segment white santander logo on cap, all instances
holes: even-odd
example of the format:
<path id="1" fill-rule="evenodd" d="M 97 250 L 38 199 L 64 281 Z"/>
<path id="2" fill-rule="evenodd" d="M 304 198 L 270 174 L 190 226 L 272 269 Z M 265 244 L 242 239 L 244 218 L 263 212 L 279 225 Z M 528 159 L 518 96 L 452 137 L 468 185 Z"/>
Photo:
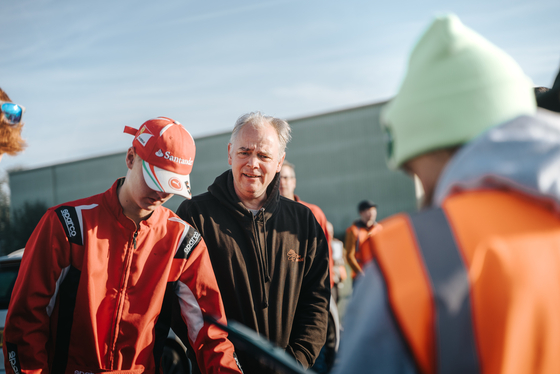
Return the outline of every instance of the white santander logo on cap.
<path id="1" fill-rule="evenodd" d="M 180 180 L 176 178 L 170 178 L 168 182 L 170 187 L 174 189 L 179 191 L 182 190 L 182 184 Z"/>
<path id="2" fill-rule="evenodd" d="M 194 164 L 192 158 L 188 159 L 183 159 L 179 157 L 171 155 L 169 151 L 165 152 L 165 154 L 163 153 L 161 149 L 154 154 L 159 157 L 164 157 L 164 159 L 181 164 L 190 165 Z"/>

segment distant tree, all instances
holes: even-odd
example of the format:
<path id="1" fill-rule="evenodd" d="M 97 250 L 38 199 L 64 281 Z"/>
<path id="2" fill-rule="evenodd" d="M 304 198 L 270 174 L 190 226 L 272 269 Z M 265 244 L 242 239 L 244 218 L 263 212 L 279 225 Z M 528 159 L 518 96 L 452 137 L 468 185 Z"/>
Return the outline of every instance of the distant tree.
<path id="1" fill-rule="evenodd" d="M 44 214 L 46 213 L 48 206 L 43 202 L 38 201 L 34 202 L 25 202 L 22 208 L 10 213 L 10 195 L 6 186 L 8 183 L 8 177 L 0 175 L 0 255 L 6 255 L 14 251 L 24 247 L 31 234 Z"/>
<path id="2" fill-rule="evenodd" d="M 10 211 L 9 198 L 7 193 L 2 187 L 4 180 L 0 180 L 0 255 L 3 255 L 9 253 L 8 247 L 11 238 L 10 229 Z"/>
<path id="3" fill-rule="evenodd" d="M 46 212 L 48 208 L 44 202 L 37 201 L 32 203 L 25 202 L 23 207 L 14 211 L 10 226 L 11 235 L 10 252 L 24 247 L 32 233 L 42 217 Z"/>

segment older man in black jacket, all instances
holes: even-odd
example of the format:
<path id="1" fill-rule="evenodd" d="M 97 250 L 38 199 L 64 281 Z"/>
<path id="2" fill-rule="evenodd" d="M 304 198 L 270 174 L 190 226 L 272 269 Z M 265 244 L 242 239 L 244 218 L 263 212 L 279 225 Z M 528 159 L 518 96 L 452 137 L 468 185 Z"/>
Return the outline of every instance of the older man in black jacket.
<path id="1" fill-rule="evenodd" d="M 286 121 L 255 112 L 240 117 L 233 130 L 228 148 L 228 160 L 232 168 L 218 176 L 207 192 L 182 203 L 176 213 L 199 231 L 206 242 L 223 300 L 227 318 L 246 325 L 282 348 L 305 368 L 312 366 L 324 343 L 326 336 L 330 290 L 328 267 L 328 247 L 323 231 L 309 209 L 303 205 L 279 196 L 279 175 L 285 156 L 285 147 L 290 138 L 290 127 Z M 237 350 L 245 373 L 263 373 L 267 372 L 250 354 Z"/>

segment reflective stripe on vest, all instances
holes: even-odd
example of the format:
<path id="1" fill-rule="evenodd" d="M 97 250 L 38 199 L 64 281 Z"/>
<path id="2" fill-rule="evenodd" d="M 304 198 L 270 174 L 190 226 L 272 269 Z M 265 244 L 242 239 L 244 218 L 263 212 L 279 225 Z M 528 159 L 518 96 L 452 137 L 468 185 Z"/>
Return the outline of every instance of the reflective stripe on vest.
<path id="1" fill-rule="evenodd" d="M 415 235 L 427 269 L 433 290 L 435 306 L 435 332 L 437 348 L 436 352 L 437 372 L 441 374 L 448 373 L 480 373 L 480 368 L 472 320 L 468 273 L 458 248 L 450 226 L 443 210 L 438 208 L 421 212 L 410 216 Z"/>

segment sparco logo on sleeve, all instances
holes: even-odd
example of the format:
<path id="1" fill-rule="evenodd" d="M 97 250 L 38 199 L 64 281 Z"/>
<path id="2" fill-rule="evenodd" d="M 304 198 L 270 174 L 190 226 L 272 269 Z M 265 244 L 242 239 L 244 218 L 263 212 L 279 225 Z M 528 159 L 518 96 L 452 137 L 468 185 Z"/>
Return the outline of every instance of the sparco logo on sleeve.
<path id="1" fill-rule="evenodd" d="M 69 237 L 75 237 L 76 235 L 76 230 L 68 209 L 64 209 L 60 211 L 65 221 L 68 232 Z"/>
<path id="2" fill-rule="evenodd" d="M 8 353 L 9 357 L 9 361 L 11 365 L 14 372 L 14 373 L 18 374 L 20 373 L 19 369 L 17 365 L 17 357 L 16 352 L 12 351 L 11 351 Z"/>
<path id="3" fill-rule="evenodd" d="M 6 341 L 5 343 L 6 345 L 6 349 L 9 363 L 12 368 L 13 372 L 16 374 L 21 374 L 21 366 L 17 350 L 17 345 Z"/>
<path id="4" fill-rule="evenodd" d="M 69 241 L 74 244 L 83 245 L 80 225 L 80 221 L 77 214 L 76 208 L 71 206 L 59 206 L 56 210 L 59 219 L 64 229 L 66 234 Z"/>
<path id="5" fill-rule="evenodd" d="M 200 240 L 201 235 L 196 230 L 193 235 L 187 244 L 184 250 L 188 258 L 188 255 L 191 251 L 196 245 Z"/>
<path id="6" fill-rule="evenodd" d="M 192 251 L 198 244 L 202 238 L 199 232 L 192 227 L 188 227 L 188 231 L 179 248 L 176 254 L 175 258 L 182 258 L 187 259 Z"/>

